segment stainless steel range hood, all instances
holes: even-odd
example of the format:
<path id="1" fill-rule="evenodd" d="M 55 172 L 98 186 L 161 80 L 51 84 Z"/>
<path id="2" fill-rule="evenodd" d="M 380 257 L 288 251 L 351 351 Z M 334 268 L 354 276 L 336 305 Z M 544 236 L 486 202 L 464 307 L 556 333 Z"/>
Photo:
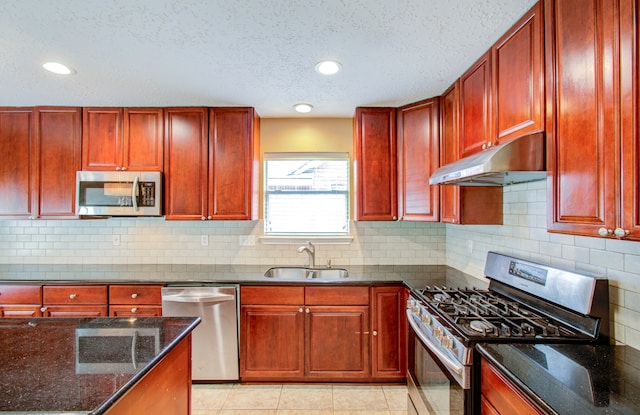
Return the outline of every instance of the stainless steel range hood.
<path id="1" fill-rule="evenodd" d="M 542 180 L 546 178 L 546 157 L 544 132 L 538 132 L 521 137 L 441 167 L 434 172 L 429 181 L 431 185 L 437 184 L 467 186 L 500 186 Z"/>

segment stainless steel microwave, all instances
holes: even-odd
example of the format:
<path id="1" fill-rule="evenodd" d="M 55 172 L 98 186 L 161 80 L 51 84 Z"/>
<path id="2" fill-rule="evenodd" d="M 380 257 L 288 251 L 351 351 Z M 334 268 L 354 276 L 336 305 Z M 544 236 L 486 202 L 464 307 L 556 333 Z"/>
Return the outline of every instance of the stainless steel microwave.
<path id="1" fill-rule="evenodd" d="M 162 174 L 157 172 L 110 171 L 77 171 L 76 176 L 76 214 L 80 216 L 161 216 L 162 194 Z"/>

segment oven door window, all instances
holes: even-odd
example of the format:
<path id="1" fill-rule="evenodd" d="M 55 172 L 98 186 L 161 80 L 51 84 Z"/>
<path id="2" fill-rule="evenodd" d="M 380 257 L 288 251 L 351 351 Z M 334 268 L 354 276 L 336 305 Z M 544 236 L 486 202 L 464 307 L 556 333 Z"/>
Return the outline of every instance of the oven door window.
<path id="1" fill-rule="evenodd" d="M 449 372 L 437 360 L 420 341 L 410 329 L 409 358 L 409 373 L 415 386 L 413 399 L 420 401 L 416 404 L 427 409 L 429 415 L 466 415 L 470 409 L 470 392 L 461 387 Z"/>

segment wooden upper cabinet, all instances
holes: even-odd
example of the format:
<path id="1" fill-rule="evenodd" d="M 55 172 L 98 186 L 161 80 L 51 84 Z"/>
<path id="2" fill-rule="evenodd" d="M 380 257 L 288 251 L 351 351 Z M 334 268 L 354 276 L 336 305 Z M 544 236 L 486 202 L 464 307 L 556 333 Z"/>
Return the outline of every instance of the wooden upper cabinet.
<path id="1" fill-rule="evenodd" d="M 82 160 L 82 170 L 122 170 L 145 171 L 163 171 L 163 108 L 83 108 Z"/>
<path id="2" fill-rule="evenodd" d="M 439 187 L 429 185 L 429 179 L 431 175 L 439 166 L 439 101 L 437 97 L 404 106 L 398 109 L 398 139 L 399 189 L 400 193 L 399 202 L 400 219 L 407 221 L 439 221 Z"/>
<path id="3" fill-rule="evenodd" d="M 441 131 L 440 154 L 440 162 L 443 166 L 459 159 L 459 136 L 458 132 L 459 124 L 459 83 L 457 80 L 451 87 L 446 90 L 440 98 L 440 123 Z M 456 186 L 437 186 L 440 188 L 441 222 L 452 223 L 458 223 L 460 218 L 459 209 L 459 199 L 460 187 Z"/>
<path id="4" fill-rule="evenodd" d="M 640 131 L 638 127 L 640 123 L 639 117 L 640 109 L 640 88 L 638 84 L 640 65 L 640 45 L 638 21 L 636 16 L 640 13 L 638 1 L 628 0 L 620 0 L 621 64 L 621 106 L 621 170 L 621 205 L 623 214 L 620 220 L 620 227 L 624 233 L 626 238 L 640 240 Z"/>
<path id="5" fill-rule="evenodd" d="M 194 107 L 190 108 L 166 108 L 165 113 L 165 211 L 166 219 L 198 220 L 206 218 L 208 185 L 207 181 L 208 167 L 208 109 L 203 107 Z"/>
<path id="6" fill-rule="evenodd" d="M 163 165 L 164 134 L 163 132 L 163 108 L 124 108 L 123 131 L 124 136 L 123 145 L 123 156 L 122 166 L 128 170 L 143 171 L 163 171 Z"/>
<path id="7" fill-rule="evenodd" d="M 33 161 L 37 154 L 35 151 L 33 127 L 33 108 L 0 108 L 0 195 L 0 216 L 7 217 L 35 217 L 37 202 L 31 180 L 34 176 L 35 163 Z"/>
<path id="8" fill-rule="evenodd" d="M 487 51 L 484 55 L 477 60 L 459 79 L 460 103 L 460 156 L 463 158 L 478 152 L 493 145 L 492 133 L 491 90 L 491 51 Z"/>
<path id="9" fill-rule="evenodd" d="M 175 108 L 167 109 L 165 126 L 166 130 L 165 173 L 165 210 L 167 219 L 198 220 L 252 220 L 257 219 L 259 199 L 256 194 L 258 188 L 259 156 L 259 119 L 253 108 L 244 107 L 240 108 Z"/>
<path id="10" fill-rule="evenodd" d="M 355 138 L 354 142 L 355 206 L 355 220 L 376 220 L 385 221 L 397 220 L 397 180 L 396 157 L 397 148 L 396 123 L 396 109 L 385 107 L 358 107 L 356 111 L 354 122 Z"/>
<path id="11" fill-rule="evenodd" d="M 547 102 L 547 117 L 548 209 L 548 231 L 593 236 L 612 236 L 619 225 L 617 220 L 618 200 L 616 194 L 620 179 L 617 171 L 621 155 L 617 149 L 620 142 L 620 100 L 618 83 L 620 70 L 617 45 L 619 40 L 617 12 L 619 0 L 546 0 L 545 5 L 545 34 Z M 637 135 L 632 140 L 636 151 L 629 156 L 638 162 Z M 627 109 L 637 105 L 637 94 Z M 636 207 L 638 196 L 634 189 L 629 189 L 634 194 Z M 628 77 L 629 67 L 621 71 Z M 626 78 L 629 83 L 638 84 Z M 626 127 L 636 128 L 628 123 Z"/>
<path id="12" fill-rule="evenodd" d="M 0 192 L 3 196 L 0 200 L 0 216 L 35 219 L 40 217 L 62 218 L 75 216 L 75 172 L 80 169 L 80 112 L 79 108 L 53 107 L 38 107 L 36 108 L 0 108 Z"/>
<path id="13" fill-rule="evenodd" d="M 441 222 L 460 224 L 502 224 L 503 214 L 502 187 L 450 186 L 440 185 Z M 459 110 L 459 80 L 440 97 L 440 115 L 441 137 L 440 147 L 441 165 L 448 164 L 460 159 L 460 142 L 458 134 L 460 129 Z"/>
<path id="14" fill-rule="evenodd" d="M 36 193 L 38 197 L 38 217 L 49 218 L 75 218 L 76 172 L 81 169 L 81 109 L 74 107 L 37 107 L 35 111 L 35 117 L 36 125 L 35 130 L 38 145 L 36 185 Z"/>
<path id="15" fill-rule="evenodd" d="M 258 180 L 259 164 L 259 120 L 253 108 L 211 108 L 209 115 L 209 215 L 212 219 L 235 220 L 250 220 L 258 218 L 258 198 L 256 194 L 259 185 Z"/>
<path id="16" fill-rule="evenodd" d="M 538 2 L 535 6 L 526 13 L 492 48 L 492 86 L 494 130 L 489 141 L 493 141 L 493 145 L 502 143 L 527 133 L 544 130 L 544 63 L 542 2 Z"/>

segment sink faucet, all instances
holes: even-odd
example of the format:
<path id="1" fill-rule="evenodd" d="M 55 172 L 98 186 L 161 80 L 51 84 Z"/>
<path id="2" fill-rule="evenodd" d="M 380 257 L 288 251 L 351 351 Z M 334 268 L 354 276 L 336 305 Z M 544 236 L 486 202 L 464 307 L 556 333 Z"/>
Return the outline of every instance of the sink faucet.
<path id="1" fill-rule="evenodd" d="M 311 242 L 307 242 L 306 245 L 300 246 L 297 250 L 298 253 L 306 252 L 308 254 L 309 258 L 309 268 L 315 268 L 315 247 Z"/>

